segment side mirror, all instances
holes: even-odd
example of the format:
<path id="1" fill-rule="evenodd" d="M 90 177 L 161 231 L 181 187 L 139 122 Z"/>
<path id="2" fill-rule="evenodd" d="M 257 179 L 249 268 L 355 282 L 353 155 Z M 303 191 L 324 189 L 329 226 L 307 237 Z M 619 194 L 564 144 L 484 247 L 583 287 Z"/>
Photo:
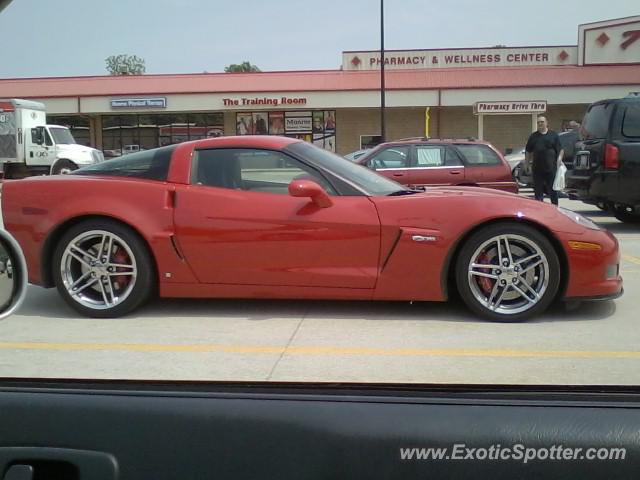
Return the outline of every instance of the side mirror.
<path id="1" fill-rule="evenodd" d="M 32 140 L 35 144 L 39 145 L 43 145 L 44 143 L 44 132 L 43 127 L 35 127 L 37 128 L 32 128 L 31 131 Z"/>
<path id="2" fill-rule="evenodd" d="M 6 318 L 18 309 L 22 303 L 25 297 L 27 289 L 27 269 L 24 255 L 19 245 L 16 241 L 9 233 L 0 228 L 0 319 Z"/>
<path id="3" fill-rule="evenodd" d="M 313 203 L 322 208 L 327 208 L 333 205 L 333 203 L 326 191 L 321 186 L 315 182 L 310 180 L 293 180 L 289 185 L 288 189 L 291 196 L 296 197 L 305 197 L 310 198 Z"/>

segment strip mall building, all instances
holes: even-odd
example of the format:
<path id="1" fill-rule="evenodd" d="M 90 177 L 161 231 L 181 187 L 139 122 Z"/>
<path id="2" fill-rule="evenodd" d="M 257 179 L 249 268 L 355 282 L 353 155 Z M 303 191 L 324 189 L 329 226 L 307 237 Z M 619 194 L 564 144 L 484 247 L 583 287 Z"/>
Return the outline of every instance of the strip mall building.
<path id="1" fill-rule="evenodd" d="M 208 136 L 260 133 L 296 136 L 343 154 L 374 144 L 380 139 L 380 51 L 348 51 L 342 53 L 342 67 L 338 70 L 273 72 L 244 74 L 196 74 L 6 79 L 0 80 L 0 97 L 33 99 L 46 104 L 49 122 L 71 126 L 78 142 L 106 150 L 117 151 L 130 144 L 148 148 Z M 599 99 L 621 97 L 640 90 L 640 16 L 578 26 L 578 45 L 477 48 L 449 50 L 385 51 L 386 105 L 386 130 L 388 139 L 428 135 L 432 137 L 455 138 L 475 137 L 487 140 L 504 152 L 521 147 L 535 126 L 535 115 L 545 111 L 553 128 L 560 131 L 571 120 L 580 121 L 588 104 Z"/>

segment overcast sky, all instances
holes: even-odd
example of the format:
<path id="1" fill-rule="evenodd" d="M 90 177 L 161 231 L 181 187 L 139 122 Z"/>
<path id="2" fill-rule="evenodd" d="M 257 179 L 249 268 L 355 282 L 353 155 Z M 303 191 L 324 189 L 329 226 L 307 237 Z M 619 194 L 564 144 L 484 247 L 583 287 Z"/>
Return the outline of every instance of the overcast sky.
<path id="1" fill-rule="evenodd" d="M 112 54 L 125 53 L 138 55 L 146 60 L 147 73 L 168 73 L 221 72 L 227 64 L 249 60 L 264 71 L 340 68 L 342 50 L 366 50 L 379 48 L 379 0 L 323 0 L 318 2 L 286 0 L 101 0 L 14 0 L 0 15 L 0 28 L 3 46 L 0 50 L 0 77 L 101 75 L 106 73 L 104 58 Z M 385 0 L 385 46 L 389 49 L 480 47 L 502 44 L 510 46 L 545 45 L 576 45 L 578 24 L 640 14 L 640 2 L 636 0 L 529 1 L 499 0 L 430 1 L 426 0 Z"/>

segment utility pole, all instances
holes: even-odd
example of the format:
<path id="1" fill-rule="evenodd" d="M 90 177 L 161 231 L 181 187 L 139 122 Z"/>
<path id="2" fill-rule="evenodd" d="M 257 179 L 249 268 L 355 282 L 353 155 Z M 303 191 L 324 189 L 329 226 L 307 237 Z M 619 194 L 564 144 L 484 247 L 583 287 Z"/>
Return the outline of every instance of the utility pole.
<path id="1" fill-rule="evenodd" d="M 381 62 L 380 75 L 380 95 L 381 93 L 380 105 L 381 143 L 386 141 L 385 107 L 385 61 L 384 38 L 384 0 L 380 0 L 380 37 L 381 41 L 380 58 Z"/>

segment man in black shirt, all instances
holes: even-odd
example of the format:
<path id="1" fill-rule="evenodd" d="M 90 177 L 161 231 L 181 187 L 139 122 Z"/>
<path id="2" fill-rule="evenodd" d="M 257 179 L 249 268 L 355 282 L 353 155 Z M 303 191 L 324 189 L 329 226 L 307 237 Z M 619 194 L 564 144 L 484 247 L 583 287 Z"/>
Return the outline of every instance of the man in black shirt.
<path id="1" fill-rule="evenodd" d="M 545 190 L 550 197 L 553 204 L 558 205 L 558 192 L 552 189 L 558 165 L 562 158 L 564 153 L 561 146 L 558 134 L 553 131 L 548 129 L 548 123 L 546 117 L 540 115 L 537 119 L 537 131 L 532 133 L 529 138 L 526 145 L 526 160 L 533 167 L 534 192 L 536 200 L 544 201 Z"/>

